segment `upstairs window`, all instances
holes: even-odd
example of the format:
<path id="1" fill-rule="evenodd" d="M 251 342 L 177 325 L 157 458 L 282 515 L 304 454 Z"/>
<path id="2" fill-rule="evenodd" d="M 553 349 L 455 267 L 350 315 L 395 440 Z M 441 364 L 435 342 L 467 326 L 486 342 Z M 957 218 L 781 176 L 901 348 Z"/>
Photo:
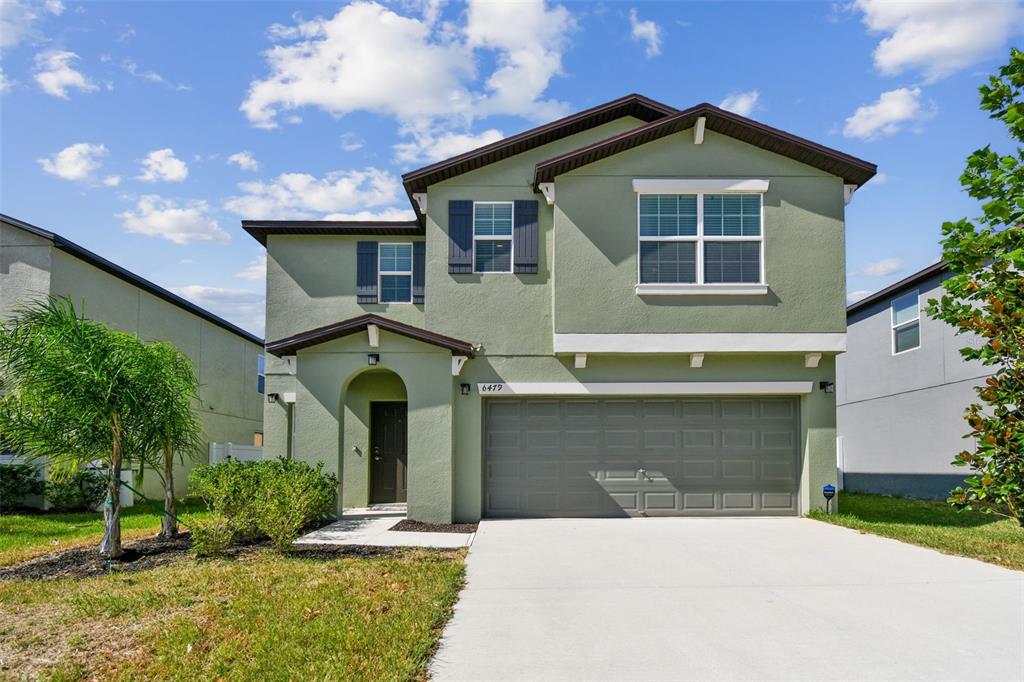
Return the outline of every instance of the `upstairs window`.
<path id="1" fill-rule="evenodd" d="M 474 272 L 481 273 L 511 273 L 513 260 L 512 256 L 513 244 L 512 240 L 513 228 L 513 202 L 475 202 L 473 208 L 473 238 Z"/>
<path id="2" fill-rule="evenodd" d="M 714 285 L 763 284 L 762 194 L 715 194 L 695 193 L 691 194 L 640 194 L 638 213 L 639 235 L 639 284 L 675 284 Z"/>
<path id="3" fill-rule="evenodd" d="M 913 350 L 920 347 L 920 321 L 919 292 L 915 290 L 891 301 L 892 351 L 894 355 Z"/>
<path id="4" fill-rule="evenodd" d="M 257 355 L 257 389 L 260 394 L 265 394 L 265 356 L 261 355 Z"/>
<path id="5" fill-rule="evenodd" d="M 412 279 L 413 259 L 411 243 L 396 243 L 380 242 L 379 247 L 379 303 L 412 303 Z"/>

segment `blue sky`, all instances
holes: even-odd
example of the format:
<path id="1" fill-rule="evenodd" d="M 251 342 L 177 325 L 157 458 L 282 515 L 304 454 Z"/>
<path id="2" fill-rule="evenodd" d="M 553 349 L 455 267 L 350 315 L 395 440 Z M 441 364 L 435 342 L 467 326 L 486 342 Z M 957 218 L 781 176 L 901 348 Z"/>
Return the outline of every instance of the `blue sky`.
<path id="1" fill-rule="evenodd" d="M 638 92 L 680 108 L 705 100 L 879 164 L 880 176 L 859 191 L 847 211 L 848 292 L 860 297 L 935 261 L 942 221 L 977 214 L 977 207 L 960 191 L 958 177 L 969 152 L 986 144 L 1009 149 L 1005 132 L 977 109 L 977 87 L 1019 41 L 1024 23 L 1019 2 L 896 3 L 865 0 L 850 3 L 454 2 L 431 0 L 388 3 L 184 2 L 74 2 L 70 0 L 0 0 L 0 211 L 51 229 L 261 335 L 263 331 L 263 250 L 239 228 L 243 218 L 412 217 L 398 178 L 405 171 L 627 93 Z"/>

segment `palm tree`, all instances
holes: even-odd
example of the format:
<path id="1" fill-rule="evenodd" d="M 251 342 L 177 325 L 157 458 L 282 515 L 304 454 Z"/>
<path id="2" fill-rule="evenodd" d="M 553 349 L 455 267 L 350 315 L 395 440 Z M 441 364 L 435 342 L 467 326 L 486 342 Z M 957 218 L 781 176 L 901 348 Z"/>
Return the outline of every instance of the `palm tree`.
<path id="1" fill-rule="evenodd" d="M 202 443 L 202 430 L 192 406 L 198 399 L 199 384 L 192 362 L 177 348 L 165 342 L 155 342 L 145 347 L 140 379 L 146 391 L 143 402 L 146 412 L 146 422 L 142 458 L 143 463 L 158 462 L 156 469 L 162 480 L 164 489 L 164 514 L 161 525 L 160 537 L 167 539 L 177 536 L 176 500 L 174 490 L 174 473 L 175 453 L 182 462 L 185 456 L 194 458 L 199 454 Z"/>
<path id="2" fill-rule="evenodd" d="M 0 326 L 0 382 L 6 395 L 0 397 L 0 439 L 32 458 L 47 460 L 54 475 L 60 476 L 100 460 L 108 469 L 109 483 L 104 509 L 105 531 L 98 552 L 103 556 L 116 559 L 122 555 L 119 492 L 122 467 L 131 462 L 133 447 L 141 442 L 141 420 L 145 414 L 144 397 L 138 367 L 146 347 L 139 339 L 80 316 L 69 298 L 51 298 L 17 308 L 13 317 Z"/>

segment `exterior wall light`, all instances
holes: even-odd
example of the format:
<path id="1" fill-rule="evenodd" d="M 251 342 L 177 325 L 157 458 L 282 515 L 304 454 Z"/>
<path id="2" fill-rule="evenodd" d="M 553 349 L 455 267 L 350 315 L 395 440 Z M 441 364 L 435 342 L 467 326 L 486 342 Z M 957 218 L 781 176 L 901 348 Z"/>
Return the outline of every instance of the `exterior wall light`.
<path id="1" fill-rule="evenodd" d="M 276 403 L 280 397 L 278 393 L 266 393 L 266 401 L 271 404 Z"/>
<path id="2" fill-rule="evenodd" d="M 371 366 L 377 366 L 380 361 L 380 355 L 377 353 L 371 353 L 367 355 L 368 365 Z"/>
<path id="3" fill-rule="evenodd" d="M 460 386 L 460 391 L 461 395 L 465 396 L 470 394 L 471 385 L 467 383 L 461 383 Z"/>
<path id="4" fill-rule="evenodd" d="M 821 391 L 827 394 L 831 394 L 835 392 L 835 383 L 830 381 L 819 381 L 819 387 Z"/>

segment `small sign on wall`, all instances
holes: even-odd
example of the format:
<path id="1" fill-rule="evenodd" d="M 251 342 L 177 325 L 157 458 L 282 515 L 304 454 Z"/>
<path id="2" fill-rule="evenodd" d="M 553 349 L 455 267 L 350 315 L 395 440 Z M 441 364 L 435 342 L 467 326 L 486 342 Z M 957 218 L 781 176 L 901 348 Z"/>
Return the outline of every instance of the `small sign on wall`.
<path id="1" fill-rule="evenodd" d="M 509 394 L 514 392 L 508 384 L 504 383 L 478 383 L 478 392 L 482 395 Z"/>

